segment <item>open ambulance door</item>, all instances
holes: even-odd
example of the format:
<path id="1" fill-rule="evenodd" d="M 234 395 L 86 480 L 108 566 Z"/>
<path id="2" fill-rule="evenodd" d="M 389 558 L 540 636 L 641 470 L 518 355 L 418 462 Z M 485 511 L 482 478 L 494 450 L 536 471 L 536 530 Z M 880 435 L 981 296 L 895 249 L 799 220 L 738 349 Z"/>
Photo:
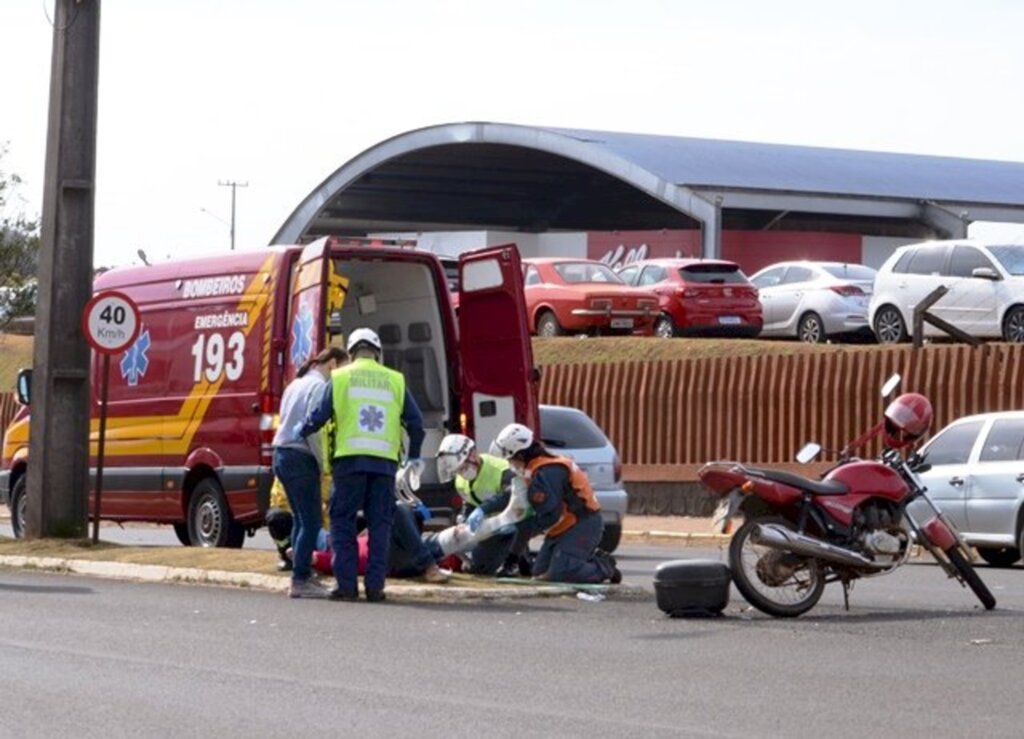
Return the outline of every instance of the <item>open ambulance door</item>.
<path id="1" fill-rule="evenodd" d="M 328 283 L 330 266 L 329 238 L 323 237 L 305 246 L 293 270 L 290 311 L 284 379 L 286 384 L 292 380 L 303 363 L 323 349 L 326 345 L 327 321 Z"/>
<path id="2" fill-rule="evenodd" d="M 511 244 L 467 253 L 459 258 L 460 293 L 459 300 L 459 341 L 462 377 L 462 408 L 467 416 L 467 433 L 473 437 L 481 451 L 485 451 L 503 427 L 512 422 L 523 423 L 538 434 L 537 384 L 539 376 L 534 366 L 527 321 L 521 261 L 516 245 Z"/>

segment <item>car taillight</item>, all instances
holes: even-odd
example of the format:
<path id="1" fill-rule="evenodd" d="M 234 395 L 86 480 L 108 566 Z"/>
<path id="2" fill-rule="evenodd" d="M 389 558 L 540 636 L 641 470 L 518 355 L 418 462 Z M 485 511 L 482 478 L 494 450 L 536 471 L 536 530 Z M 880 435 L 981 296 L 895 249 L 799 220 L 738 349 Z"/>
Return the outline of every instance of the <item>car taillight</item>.
<path id="1" fill-rule="evenodd" d="M 592 299 L 591 302 L 591 308 L 595 310 L 607 311 L 611 311 L 612 307 L 612 301 L 609 299 Z"/>
<path id="2" fill-rule="evenodd" d="M 698 297 L 699 291 L 695 289 L 687 288 L 682 288 L 678 293 L 679 297 L 685 299 Z"/>
<path id="3" fill-rule="evenodd" d="M 620 483 L 622 476 L 622 464 L 620 459 L 617 453 L 614 458 L 613 465 L 613 479 L 616 484 Z"/>
<path id="4" fill-rule="evenodd" d="M 642 299 L 638 301 L 638 309 L 646 311 L 652 313 L 656 311 L 657 307 L 656 301 L 650 300 Z"/>
<path id="5" fill-rule="evenodd" d="M 837 285 L 829 287 L 832 291 L 844 297 L 852 297 L 865 295 L 865 292 L 861 288 L 854 285 Z"/>

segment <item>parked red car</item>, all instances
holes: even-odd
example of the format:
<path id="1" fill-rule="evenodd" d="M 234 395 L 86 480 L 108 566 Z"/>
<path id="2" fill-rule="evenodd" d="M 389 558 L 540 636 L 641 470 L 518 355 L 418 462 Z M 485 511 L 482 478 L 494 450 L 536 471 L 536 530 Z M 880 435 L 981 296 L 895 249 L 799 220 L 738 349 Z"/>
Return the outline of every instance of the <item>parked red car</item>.
<path id="1" fill-rule="evenodd" d="M 605 264 L 591 260 L 571 258 L 538 258 L 523 260 L 528 324 L 531 332 L 541 336 L 555 336 L 570 333 L 605 334 L 632 334 L 651 335 L 658 312 L 657 294 L 628 286 Z"/>
<path id="2" fill-rule="evenodd" d="M 660 312 L 654 327 L 655 334 L 664 337 L 687 335 L 753 337 L 759 335 L 763 323 L 762 308 L 758 298 L 758 292 L 735 263 L 727 261 L 674 258 L 645 260 L 628 264 L 617 272 L 627 284 L 654 291 L 658 295 Z"/>

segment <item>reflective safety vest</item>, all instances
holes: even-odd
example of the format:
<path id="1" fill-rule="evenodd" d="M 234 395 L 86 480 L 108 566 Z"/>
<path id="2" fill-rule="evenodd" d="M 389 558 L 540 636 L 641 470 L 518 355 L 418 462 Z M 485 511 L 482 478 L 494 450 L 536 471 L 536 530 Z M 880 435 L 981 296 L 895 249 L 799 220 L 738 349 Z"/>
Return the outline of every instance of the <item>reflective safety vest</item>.
<path id="1" fill-rule="evenodd" d="M 481 464 L 476 478 L 471 481 L 466 479 L 460 475 L 456 475 L 455 482 L 456 490 L 464 500 L 475 506 L 479 506 L 487 499 L 501 492 L 501 485 L 504 472 L 509 469 L 509 464 L 506 460 L 487 454 L 480 454 Z"/>
<path id="2" fill-rule="evenodd" d="M 572 491 L 563 498 L 561 516 L 555 524 L 545 531 L 546 536 L 556 537 L 564 533 L 576 524 L 579 516 L 585 511 L 594 512 L 600 511 L 600 505 L 585 473 L 570 458 L 539 456 L 527 463 L 527 473 L 531 479 L 541 467 L 554 464 L 563 465 L 569 472 L 569 483 Z"/>
<path id="3" fill-rule="evenodd" d="M 378 457 L 398 462 L 402 437 L 401 428 L 401 416 L 404 405 L 405 380 L 402 374 L 365 357 L 332 371 L 332 396 L 335 419 L 337 423 L 333 457 L 360 456 Z"/>

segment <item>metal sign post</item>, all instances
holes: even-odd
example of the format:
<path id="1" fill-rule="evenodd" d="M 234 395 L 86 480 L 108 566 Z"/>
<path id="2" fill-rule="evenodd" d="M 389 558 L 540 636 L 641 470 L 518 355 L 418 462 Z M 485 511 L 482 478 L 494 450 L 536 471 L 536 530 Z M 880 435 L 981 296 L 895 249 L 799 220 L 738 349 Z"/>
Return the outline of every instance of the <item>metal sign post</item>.
<path id="1" fill-rule="evenodd" d="M 101 375 L 100 409 L 96 480 L 93 507 L 93 544 L 98 542 L 107 413 L 110 355 L 125 351 L 137 338 L 141 324 L 139 310 L 134 301 L 125 294 L 115 291 L 107 291 L 96 294 L 87 304 L 82 315 L 82 329 L 89 343 L 95 351 L 103 355 Z"/>

